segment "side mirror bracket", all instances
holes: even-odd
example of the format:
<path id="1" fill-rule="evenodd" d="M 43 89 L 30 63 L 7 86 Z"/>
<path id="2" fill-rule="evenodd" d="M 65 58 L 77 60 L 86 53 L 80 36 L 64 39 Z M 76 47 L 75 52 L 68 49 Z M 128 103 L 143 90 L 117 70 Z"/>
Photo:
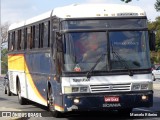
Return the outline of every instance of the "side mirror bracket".
<path id="1" fill-rule="evenodd" d="M 57 52 L 63 52 L 63 48 L 62 35 L 60 32 L 56 32 L 56 44 Z"/>

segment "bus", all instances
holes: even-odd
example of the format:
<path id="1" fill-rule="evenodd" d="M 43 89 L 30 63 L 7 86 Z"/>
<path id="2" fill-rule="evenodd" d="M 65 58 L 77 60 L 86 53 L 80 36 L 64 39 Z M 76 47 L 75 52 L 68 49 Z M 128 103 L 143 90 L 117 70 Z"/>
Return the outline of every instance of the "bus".
<path id="1" fill-rule="evenodd" d="M 8 33 L 8 68 L 9 88 L 10 92 L 18 96 L 18 100 L 21 105 L 26 104 L 27 100 L 33 101 L 42 105 L 47 106 L 54 116 L 58 116 L 64 113 L 74 111 L 102 111 L 115 110 L 121 112 L 131 112 L 133 108 L 142 107 L 151 107 L 153 104 L 153 84 L 151 72 L 150 51 L 154 49 L 154 33 L 150 34 L 147 27 L 147 19 L 145 11 L 136 6 L 112 4 L 74 4 L 69 6 L 59 7 L 48 12 L 30 19 L 10 25 Z"/>

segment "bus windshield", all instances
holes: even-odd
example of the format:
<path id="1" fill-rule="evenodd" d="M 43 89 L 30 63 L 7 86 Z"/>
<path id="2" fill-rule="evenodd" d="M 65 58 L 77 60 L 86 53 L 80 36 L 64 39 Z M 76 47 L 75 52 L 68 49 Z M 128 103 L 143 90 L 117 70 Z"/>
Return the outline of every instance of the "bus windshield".
<path id="1" fill-rule="evenodd" d="M 64 38 L 64 59 L 65 63 L 64 65 L 65 71 L 69 71 L 72 72 L 77 70 L 74 70 L 78 67 L 80 70 L 81 71 L 89 71 L 94 65 L 102 53 L 106 53 L 107 51 L 107 43 L 106 32 L 81 32 L 77 33 L 77 32 L 75 33 L 66 33 Z M 106 67 L 103 65 L 106 65 L 107 57 L 106 55 L 99 63 L 94 70 L 99 70 L 97 71 L 106 70 Z"/>
<path id="2" fill-rule="evenodd" d="M 112 31 L 108 32 L 108 34 L 105 32 L 81 32 L 69 33 L 65 33 L 64 38 L 64 67 L 65 71 L 70 72 L 75 72 L 77 67 L 79 71 L 85 72 L 89 71 L 100 57 L 102 54 L 106 54 L 102 59 L 97 65 L 94 70 L 95 71 L 106 71 L 108 70 L 107 65 L 107 60 L 109 60 L 111 65 L 110 65 L 112 70 L 126 70 L 126 66 L 123 65 L 127 65 L 129 70 L 136 69 L 146 69 L 150 68 L 149 50 L 147 42 L 148 40 L 148 32 L 146 31 Z M 117 58 L 114 53 L 118 53 L 117 54 L 120 59 Z M 111 54 L 109 59 L 107 54 Z M 106 52 L 110 50 L 110 53 Z M 122 64 L 122 62 L 126 63 Z"/>
<path id="3" fill-rule="evenodd" d="M 148 31 L 146 31 L 147 27 L 146 23 L 146 19 L 115 19 L 111 20 L 70 20 L 62 22 L 62 30 L 72 30 L 64 33 L 63 35 L 64 65 L 64 71 L 69 72 L 74 72 L 78 71 L 85 72 L 89 71 L 96 63 L 96 62 L 100 57 L 103 53 L 105 55 L 96 66 L 93 71 L 99 71 L 118 70 L 122 70 L 149 69 L 150 65 L 148 39 Z"/>
<path id="4" fill-rule="evenodd" d="M 111 54 L 110 58 L 111 62 L 111 68 L 114 69 L 123 69 L 126 67 L 121 63 L 124 62 L 128 67 L 128 69 L 145 69 L 150 68 L 149 50 L 147 43 L 148 39 L 148 32 L 146 31 L 116 31 L 112 32 L 109 32 L 110 50 L 110 54 Z M 115 53 L 118 55 L 119 59 L 116 57 Z M 121 62 L 118 61 L 121 60 Z"/>

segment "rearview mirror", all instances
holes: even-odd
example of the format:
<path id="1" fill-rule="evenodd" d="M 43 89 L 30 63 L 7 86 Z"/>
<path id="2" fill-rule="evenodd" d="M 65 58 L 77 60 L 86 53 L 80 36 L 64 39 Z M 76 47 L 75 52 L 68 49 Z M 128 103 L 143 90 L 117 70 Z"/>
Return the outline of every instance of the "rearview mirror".
<path id="1" fill-rule="evenodd" d="M 151 51 L 155 51 L 155 44 L 156 38 L 155 31 L 149 31 L 149 46 Z"/>

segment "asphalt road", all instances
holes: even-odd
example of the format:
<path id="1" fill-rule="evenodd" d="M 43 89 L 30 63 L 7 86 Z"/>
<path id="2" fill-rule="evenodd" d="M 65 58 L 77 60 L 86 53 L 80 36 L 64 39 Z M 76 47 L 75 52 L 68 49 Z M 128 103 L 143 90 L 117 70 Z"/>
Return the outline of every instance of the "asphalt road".
<path id="1" fill-rule="evenodd" d="M 160 111 L 160 80 L 158 80 L 154 82 L 154 100 L 153 107 L 149 108 L 137 108 L 133 109 L 133 112 L 138 112 L 138 115 L 140 116 L 135 117 L 120 115 L 118 113 L 114 112 L 104 112 L 106 113 L 100 112 L 93 112 L 77 113 L 67 114 L 62 118 L 46 117 L 38 118 L 34 117 L 24 118 L 17 117 L 13 118 L 7 118 L 1 117 L 0 120 L 18 119 L 19 120 L 53 120 L 97 120 L 116 119 L 122 119 L 129 120 L 134 119 L 134 120 L 138 119 L 139 120 L 143 119 L 154 120 L 158 120 L 160 119 L 160 115 L 159 117 L 156 117 L 157 110 L 158 111 Z M 18 97 L 16 96 L 6 96 L 8 95 L 4 94 L 3 85 L 3 81 L 1 77 L 0 80 L 0 117 L 3 111 L 17 111 L 21 112 L 38 111 L 42 111 L 43 114 L 50 114 L 47 110 L 47 108 L 38 104 L 31 102 L 30 102 L 26 105 L 20 105 L 18 102 Z M 149 113 L 152 117 L 144 117 L 145 113 Z"/>

